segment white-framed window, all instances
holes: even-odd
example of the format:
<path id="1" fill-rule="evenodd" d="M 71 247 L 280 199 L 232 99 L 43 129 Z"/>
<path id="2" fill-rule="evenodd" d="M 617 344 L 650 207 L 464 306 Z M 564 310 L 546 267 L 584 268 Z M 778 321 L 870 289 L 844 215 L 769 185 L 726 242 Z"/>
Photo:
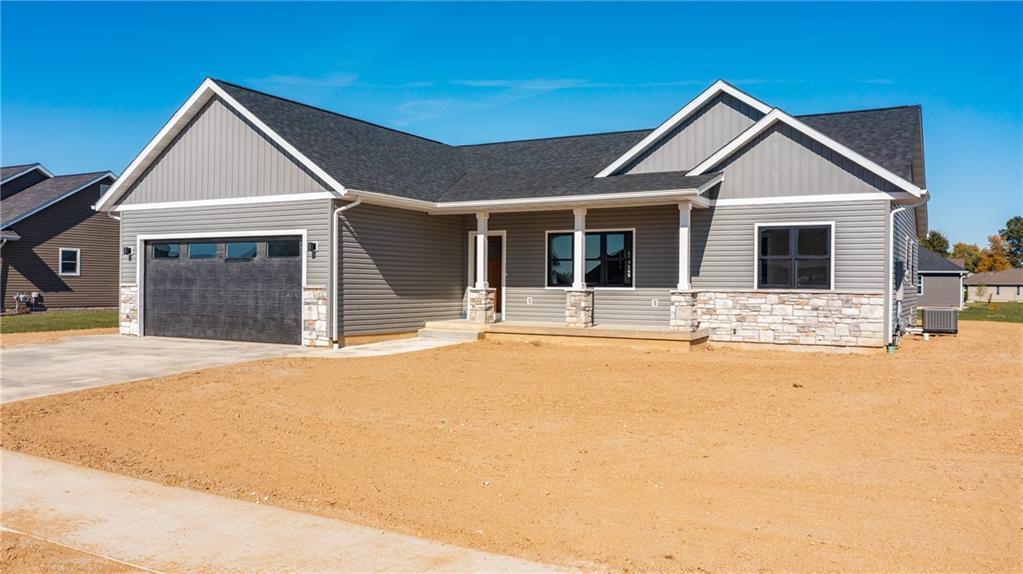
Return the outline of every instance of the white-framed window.
<path id="1" fill-rule="evenodd" d="M 756 235 L 755 260 L 755 285 L 757 289 L 815 289 L 828 290 L 833 289 L 833 270 L 834 226 L 832 222 L 818 223 L 771 223 L 755 224 Z"/>
<path id="2" fill-rule="evenodd" d="M 81 250 L 77 248 L 59 248 L 59 276 L 80 276 Z"/>

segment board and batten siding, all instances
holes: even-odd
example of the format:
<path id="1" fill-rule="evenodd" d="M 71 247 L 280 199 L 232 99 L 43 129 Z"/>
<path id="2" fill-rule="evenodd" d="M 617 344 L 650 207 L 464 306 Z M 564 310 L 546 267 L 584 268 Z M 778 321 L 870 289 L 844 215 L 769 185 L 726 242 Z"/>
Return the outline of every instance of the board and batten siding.
<path id="1" fill-rule="evenodd" d="M 243 232 L 300 229 L 307 229 L 307 241 L 318 241 L 318 252 L 314 258 L 305 249 L 307 281 L 308 286 L 327 286 L 329 279 L 329 227 L 331 212 L 331 200 L 315 200 L 237 205 L 133 210 L 121 212 L 121 245 L 135 249 L 137 235 L 158 234 L 162 235 Z M 130 263 L 126 257 L 121 257 L 121 282 L 131 284 L 137 283 L 136 271 L 139 254 L 135 252 Z"/>
<path id="2" fill-rule="evenodd" d="M 895 192 L 899 190 L 894 185 L 839 154 L 786 125 L 776 125 L 755 138 L 710 171 L 724 171 L 724 181 L 708 193 L 709 198 L 718 199 L 857 193 Z"/>
<path id="3" fill-rule="evenodd" d="M 834 221 L 835 251 L 833 258 L 835 291 L 883 291 L 885 282 L 886 230 L 889 204 L 885 199 L 876 201 L 736 206 L 720 206 L 709 209 L 694 209 L 692 213 L 691 244 L 691 272 L 693 288 L 703 290 L 730 289 L 745 290 L 754 288 L 755 242 L 755 224 L 760 224 Z"/>
<path id="4" fill-rule="evenodd" d="M 466 285 L 467 235 L 463 216 L 441 216 L 374 205 L 362 204 L 341 213 L 338 230 L 340 243 L 339 270 L 339 334 L 344 336 L 411 331 L 421 328 L 426 321 L 461 318 L 463 296 Z"/>
<path id="5" fill-rule="evenodd" d="M 762 117 L 764 114 L 728 94 L 719 94 L 667 134 L 654 146 L 639 156 L 625 171 L 630 174 L 669 171 L 689 170 L 723 146 Z"/>
<path id="6" fill-rule="evenodd" d="M 893 261 L 892 310 L 897 308 L 896 302 L 900 287 L 902 295 L 902 311 L 901 318 L 905 326 L 915 325 L 917 300 L 916 276 L 912 269 L 912 261 L 916 256 L 915 251 L 918 247 L 918 241 L 915 208 L 911 208 L 895 213 L 893 225 Z M 897 318 L 893 312 L 893 326 L 897 325 Z"/>
<path id="7" fill-rule="evenodd" d="M 119 204 L 131 204 L 252 197 L 321 192 L 327 189 L 274 143 L 218 99 L 213 99 L 190 123 L 161 156 L 129 190 Z"/>
<path id="8" fill-rule="evenodd" d="M 634 230 L 635 289 L 594 289 L 594 324 L 646 325 L 667 326 L 670 309 L 669 291 L 677 285 L 678 208 L 675 204 L 634 208 L 592 209 L 587 212 L 587 230 L 604 230 L 611 229 Z M 571 231 L 574 217 L 569 210 L 527 213 L 492 213 L 487 225 L 490 231 L 505 231 L 507 239 L 506 250 L 505 306 L 506 320 L 513 321 L 563 323 L 565 316 L 565 294 L 562 288 L 546 289 L 546 236 L 548 231 Z M 475 230 L 475 219 L 467 219 L 468 230 Z"/>

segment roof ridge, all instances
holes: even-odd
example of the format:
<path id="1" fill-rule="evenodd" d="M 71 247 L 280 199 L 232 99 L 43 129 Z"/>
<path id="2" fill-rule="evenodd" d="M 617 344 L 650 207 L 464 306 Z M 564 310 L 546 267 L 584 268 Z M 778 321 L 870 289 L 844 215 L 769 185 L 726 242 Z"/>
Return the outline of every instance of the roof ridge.
<path id="1" fill-rule="evenodd" d="M 487 142 L 472 144 L 461 144 L 452 147 L 463 148 L 526 142 L 554 140 L 555 139 L 567 139 L 607 135 L 642 132 L 650 132 L 654 128 L 643 128 L 645 129 L 621 130 L 557 136 L 552 136 L 536 138 L 526 138 L 510 140 Z"/>
<path id="2" fill-rule="evenodd" d="M 449 147 L 456 147 L 444 142 L 409 132 L 387 126 L 331 110 L 273 94 L 231 82 L 215 78 L 209 78 L 215 82 L 224 84 L 275 99 L 322 112 L 378 128 L 384 129 L 393 132 Z"/>
<path id="3" fill-rule="evenodd" d="M 844 114 L 871 112 L 883 111 L 899 109 L 914 108 L 922 108 L 922 104 L 907 104 L 905 105 L 892 106 L 876 108 L 869 108 L 841 111 L 816 113 L 810 114 L 804 114 L 793 116 L 799 118 L 822 116 Z"/>
<path id="4" fill-rule="evenodd" d="M 70 177 L 87 175 L 110 174 L 115 177 L 111 170 L 98 170 L 100 171 L 84 172 L 80 172 L 76 173 L 55 175 L 50 178 L 51 179 L 66 177 Z"/>
<path id="5" fill-rule="evenodd" d="M 37 162 L 32 163 L 20 164 L 1 166 L 0 165 L 0 169 L 9 169 L 27 167 L 37 166 L 41 166 L 41 163 Z"/>

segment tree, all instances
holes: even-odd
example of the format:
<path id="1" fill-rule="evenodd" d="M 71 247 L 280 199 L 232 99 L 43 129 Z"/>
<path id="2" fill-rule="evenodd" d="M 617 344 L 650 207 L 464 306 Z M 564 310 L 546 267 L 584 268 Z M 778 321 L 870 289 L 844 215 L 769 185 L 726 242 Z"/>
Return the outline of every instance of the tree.
<path id="1" fill-rule="evenodd" d="M 944 257 L 948 257 L 950 252 L 949 249 L 950 243 L 946 236 L 939 231 L 935 230 L 931 230 L 928 234 L 926 238 L 921 241 L 921 245 Z"/>
<path id="2" fill-rule="evenodd" d="M 964 259 L 964 268 L 972 273 L 977 271 L 977 265 L 981 257 L 981 250 L 977 245 L 960 242 L 954 244 L 952 251 L 952 258 Z"/>
<path id="3" fill-rule="evenodd" d="M 976 272 L 997 271 L 1001 271 L 1013 267 L 1012 263 L 1009 256 L 1009 250 L 1006 243 L 1000 235 L 993 235 L 989 237 L 989 247 L 981 252 L 981 256 L 976 265 Z"/>
<path id="4" fill-rule="evenodd" d="M 1006 228 L 999 230 L 999 236 L 1004 240 L 1007 245 L 1008 256 L 1013 267 L 1023 267 L 1023 216 L 1015 216 L 1006 221 Z"/>

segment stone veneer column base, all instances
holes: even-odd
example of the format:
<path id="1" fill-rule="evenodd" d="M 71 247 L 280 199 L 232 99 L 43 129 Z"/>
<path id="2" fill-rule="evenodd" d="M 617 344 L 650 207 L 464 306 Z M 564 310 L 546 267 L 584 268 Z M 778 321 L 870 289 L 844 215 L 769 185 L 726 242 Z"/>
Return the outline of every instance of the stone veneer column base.
<path id="1" fill-rule="evenodd" d="M 746 291 L 701 291 L 696 294 L 696 307 L 701 327 L 710 329 L 710 341 L 718 341 L 879 347 L 884 345 L 884 295 L 879 293 L 824 292 L 820 291 L 795 292 Z"/>
<path id="2" fill-rule="evenodd" d="M 674 290 L 670 292 L 670 312 L 669 327 L 671 331 L 694 332 L 699 329 L 700 323 L 697 307 L 697 294 L 693 291 L 680 291 Z"/>
<path id="3" fill-rule="evenodd" d="M 139 336 L 139 285 L 132 283 L 122 283 L 119 287 L 119 333 L 122 335 Z"/>
<path id="4" fill-rule="evenodd" d="M 469 322 L 477 324 L 490 324 L 495 322 L 496 318 L 495 312 L 496 304 L 496 291 L 493 287 L 484 289 L 471 287 L 467 291 L 467 318 Z"/>
<path id="5" fill-rule="evenodd" d="M 327 328 L 328 322 L 328 302 L 329 296 L 327 287 L 313 286 L 303 287 L 302 300 L 302 346 L 309 347 L 331 347 L 331 342 Z"/>
<path id="6" fill-rule="evenodd" d="M 578 328 L 584 328 L 593 326 L 593 289 L 566 289 L 565 323 L 567 327 Z"/>

